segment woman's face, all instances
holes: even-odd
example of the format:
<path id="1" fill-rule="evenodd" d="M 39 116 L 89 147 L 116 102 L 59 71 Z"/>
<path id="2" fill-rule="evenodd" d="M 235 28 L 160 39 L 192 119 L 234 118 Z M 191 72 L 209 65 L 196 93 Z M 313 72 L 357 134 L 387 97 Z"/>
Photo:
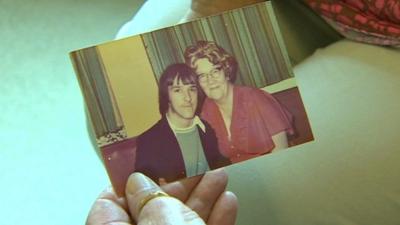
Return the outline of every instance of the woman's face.
<path id="1" fill-rule="evenodd" d="M 219 65 L 215 65 L 206 58 L 202 58 L 197 60 L 196 60 L 194 64 L 196 73 L 198 77 L 199 83 L 206 96 L 216 101 L 220 100 L 227 96 L 229 84 L 228 77 L 226 77 L 223 68 Z"/>

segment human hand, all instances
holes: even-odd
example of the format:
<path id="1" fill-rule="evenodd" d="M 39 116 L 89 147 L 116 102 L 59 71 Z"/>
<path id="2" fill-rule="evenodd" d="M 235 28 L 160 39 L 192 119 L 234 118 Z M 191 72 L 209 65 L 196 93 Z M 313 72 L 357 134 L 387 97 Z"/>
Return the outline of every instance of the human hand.
<path id="1" fill-rule="evenodd" d="M 161 190 L 153 181 L 141 174 L 135 173 L 129 177 L 126 188 L 126 198 L 118 198 L 111 189 L 105 190 L 98 198 L 95 202 L 89 214 L 86 224 L 117 224 L 124 225 L 135 224 L 136 220 L 138 225 L 153 224 L 206 224 L 211 225 L 215 224 L 222 225 L 230 225 L 235 223 L 238 205 L 236 197 L 233 193 L 224 191 L 228 180 L 226 173 L 222 170 L 217 170 L 209 172 L 202 176 L 198 176 L 164 185 L 161 188 L 172 197 L 157 197 L 152 199 L 145 204 L 141 210 L 139 209 L 144 198 L 150 194 Z"/>

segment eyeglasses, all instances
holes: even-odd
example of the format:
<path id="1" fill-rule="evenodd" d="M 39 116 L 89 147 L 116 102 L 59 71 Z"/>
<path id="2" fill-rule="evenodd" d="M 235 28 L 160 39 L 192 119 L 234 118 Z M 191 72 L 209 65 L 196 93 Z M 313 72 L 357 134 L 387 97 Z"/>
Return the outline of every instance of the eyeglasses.
<path id="1" fill-rule="evenodd" d="M 199 82 L 203 83 L 206 82 L 209 77 L 210 77 L 214 79 L 219 78 L 221 75 L 222 67 L 220 66 L 218 67 L 217 67 L 213 69 L 208 73 L 203 73 L 198 75 L 197 77 Z"/>

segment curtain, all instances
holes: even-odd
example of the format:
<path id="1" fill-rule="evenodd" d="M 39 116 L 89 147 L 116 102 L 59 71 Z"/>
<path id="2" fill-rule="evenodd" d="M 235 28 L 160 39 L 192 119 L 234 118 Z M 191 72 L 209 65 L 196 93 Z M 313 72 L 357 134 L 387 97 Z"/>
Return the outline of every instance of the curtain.
<path id="1" fill-rule="evenodd" d="M 157 81 L 164 70 L 170 64 L 184 61 L 183 53 L 186 47 L 194 44 L 199 40 L 203 40 L 214 41 L 237 59 L 239 66 L 238 77 L 235 83 L 249 86 L 258 87 L 263 87 L 294 76 L 289 61 L 270 2 L 266 2 L 230 11 L 217 15 L 204 18 L 191 22 L 159 30 L 141 35 L 149 58 L 153 68 Z"/>
<path id="2" fill-rule="evenodd" d="M 126 137 L 122 120 L 107 76 L 99 54 L 98 53 L 96 47 L 92 47 L 72 52 L 71 57 L 83 94 L 97 140 L 99 146 L 103 146 L 109 144 L 125 139 Z"/>

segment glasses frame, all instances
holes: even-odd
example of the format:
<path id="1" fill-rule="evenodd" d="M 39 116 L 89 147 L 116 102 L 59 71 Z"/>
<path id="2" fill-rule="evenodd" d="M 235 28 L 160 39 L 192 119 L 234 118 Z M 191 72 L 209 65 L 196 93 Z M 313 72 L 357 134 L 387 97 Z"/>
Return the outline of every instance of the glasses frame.
<path id="1" fill-rule="evenodd" d="M 214 68 L 209 72 L 207 73 L 198 74 L 197 77 L 199 83 L 203 83 L 208 82 L 206 81 L 210 78 L 216 79 L 219 78 L 222 74 L 223 68 L 222 66 L 218 66 Z"/>

